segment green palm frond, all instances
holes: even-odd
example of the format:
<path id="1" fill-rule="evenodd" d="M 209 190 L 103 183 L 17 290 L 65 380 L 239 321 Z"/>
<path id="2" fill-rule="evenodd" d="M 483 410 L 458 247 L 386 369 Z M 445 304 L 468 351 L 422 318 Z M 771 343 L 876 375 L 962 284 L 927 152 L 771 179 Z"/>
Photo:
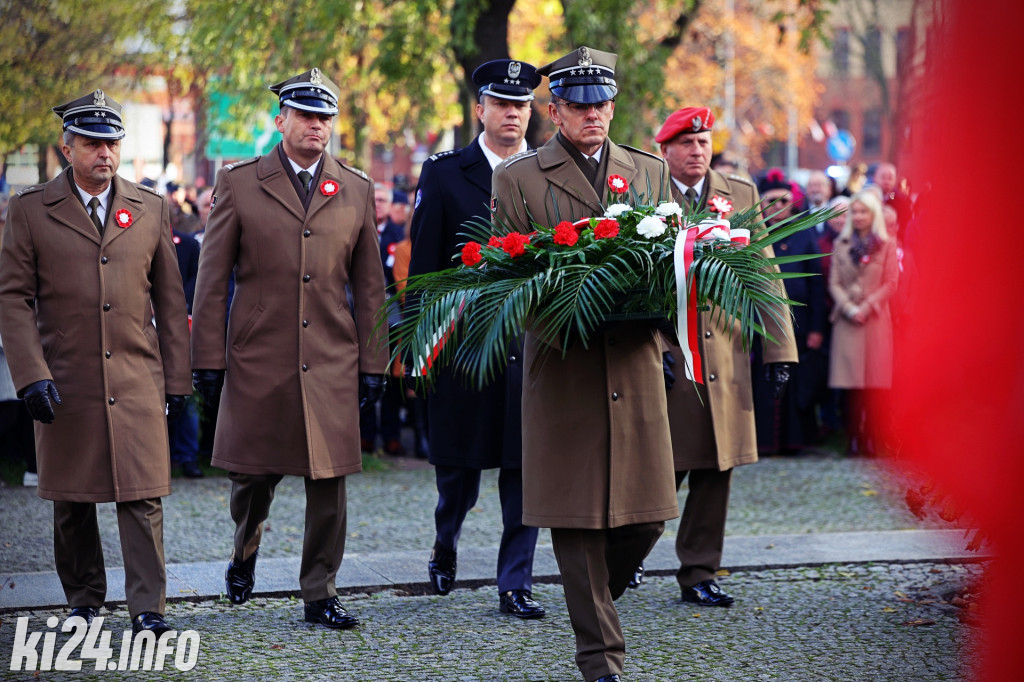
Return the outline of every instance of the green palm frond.
<path id="1" fill-rule="evenodd" d="M 511 346 L 527 328 L 566 348 L 577 342 L 585 347 L 603 322 L 654 317 L 676 318 L 675 226 L 660 237 L 643 238 L 636 230 L 641 217 L 654 215 L 654 207 L 642 207 L 636 193 L 628 195 L 637 208 L 619 217 L 620 235 L 612 238 L 598 238 L 594 229 L 598 218 L 580 229 L 578 243 L 569 247 L 554 240 L 558 216 L 548 216 L 551 226 L 530 223 L 536 228 L 523 255 L 512 257 L 499 247 L 487 246 L 488 238 L 517 234 L 493 215 L 494 224 L 480 219 L 463 224 L 465 240 L 477 244 L 480 262 L 406 279 L 404 317 L 390 335 L 396 354 L 431 381 L 437 367 L 450 366 L 467 375 L 478 387 L 487 384 L 502 372 Z M 731 227 L 750 230 L 751 243 L 744 247 L 719 240 L 696 242 L 693 265 L 686 277 L 686 286 L 695 285 L 698 308 L 712 310 L 713 319 L 725 329 L 739 333 L 745 348 L 750 346 L 757 334 L 768 337 L 769 322 L 782 327 L 794 302 L 787 299 L 780 280 L 807 274 L 779 272 L 778 266 L 817 256 L 763 256 L 763 248 L 836 214 L 832 212 L 796 216 L 767 227 L 757 207 L 731 215 Z M 706 213 L 685 217 L 693 224 L 710 215 Z M 389 298 L 388 305 L 398 303 L 399 295 Z"/>

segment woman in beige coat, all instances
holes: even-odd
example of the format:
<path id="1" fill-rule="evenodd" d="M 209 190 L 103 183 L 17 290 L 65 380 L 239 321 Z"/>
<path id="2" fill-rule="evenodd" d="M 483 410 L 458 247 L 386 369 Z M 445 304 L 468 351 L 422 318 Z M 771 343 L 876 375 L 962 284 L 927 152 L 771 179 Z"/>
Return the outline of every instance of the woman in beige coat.
<path id="1" fill-rule="evenodd" d="M 836 241 L 829 278 L 829 291 L 835 303 L 831 316 L 833 325 L 829 382 L 831 388 L 848 389 L 846 415 L 851 454 L 858 454 L 863 450 L 873 455 L 873 444 L 865 428 L 870 424 L 869 407 L 877 397 L 873 393 L 891 386 L 892 374 L 893 336 L 889 301 L 896 289 L 898 272 L 895 244 L 886 231 L 881 202 L 872 191 L 857 193 L 851 200 L 845 226 Z"/>

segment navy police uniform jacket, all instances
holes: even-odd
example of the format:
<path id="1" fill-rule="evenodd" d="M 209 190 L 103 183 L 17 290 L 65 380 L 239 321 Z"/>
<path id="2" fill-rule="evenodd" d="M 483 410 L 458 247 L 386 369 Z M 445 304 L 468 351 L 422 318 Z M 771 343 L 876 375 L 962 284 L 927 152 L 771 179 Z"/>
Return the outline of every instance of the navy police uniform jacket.
<path id="1" fill-rule="evenodd" d="M 521 414 L 522 362 L 520 349 L 512 347 L 506 371 L 481 391 L 470 389 L 471 380 L 454 370 L 440 371 L 434 391 L 428 397 L 428 425 L 430 436 L 430 462 L 435 465 L 456 466 L 484 469 L 491 468 L 521 468 Z M 474 140 L 468 147 L 434 155 L 423 165 L 417 189 L 411 228 L 412 253 L 409 276 L 456 267 L 462 243 L 467 242 L 465 222 L 478 217 L 488 223 L 492 170 L 478 140 Z"/>

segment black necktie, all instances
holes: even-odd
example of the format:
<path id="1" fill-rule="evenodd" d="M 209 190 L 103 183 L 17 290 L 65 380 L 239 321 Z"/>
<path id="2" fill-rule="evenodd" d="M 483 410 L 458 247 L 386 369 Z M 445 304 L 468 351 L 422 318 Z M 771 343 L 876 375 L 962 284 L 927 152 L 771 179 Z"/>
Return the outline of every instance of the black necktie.
<path id="1" fill-rule="evenodd" d="M 99 199 L 96 197 L 92 197 L 88 204 L 92 221 L 101 237 L 104 232 L 103 223 L 99 220 L 98 210 L 100 203 Z"/>
<path id="2" fill-rule="evenodd" d="M 690 187 L 686 189 L 685 195 L 687 207 L 691 212 L 696 209 L 697 201 L 697 194 L 694 188 Z"/>
<path id="3" fill-rule="evenodd" d="M 312 179 L 312 175 L 306 170 L 303 170 L 298 172 L 297 176 L 303 188 L 304 193 L 304 197 L 308 194 L 310 183 Z"/>
<path id="4" fill-rule="evenodd" d="M 585 172 L 591 184 L 596 186 L 597 182 L 597 176 L 599 169 L 599 163 L 597 159 L 593 157 L 585 157 Z"/>

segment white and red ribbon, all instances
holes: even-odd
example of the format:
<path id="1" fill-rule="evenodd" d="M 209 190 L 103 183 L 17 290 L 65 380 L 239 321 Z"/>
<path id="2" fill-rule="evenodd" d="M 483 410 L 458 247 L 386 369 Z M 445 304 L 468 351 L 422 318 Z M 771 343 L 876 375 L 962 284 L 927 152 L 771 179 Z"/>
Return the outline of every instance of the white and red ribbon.
<path id="1" fill-rule="evenodd" d="M 437 359 L 445 343 L 454 331 L 456 323 L 465 306 L 465 299 L 462 299 L 457 309 L 453 308 L 448 317 L 433 334 L 429 344 L 424 347 L 425 355 L 416 358 L 416 364 L 412 371 L 412 376 L 426 376 L 429 370 Z"/>
<path id="2" fill-rule="evenodd" d="M 677 236 L 674 255 L 677 296 L 677 335 L 683 356 L 687 378 L 697 383 L 704 384 L 699 349 L 696 286 L 696 281 L 687 282 L 687 275 L 693 263 L 694 257 L 694 247 L 698 234 L 698 227 L 687 229 L 681 229 Z"/>

